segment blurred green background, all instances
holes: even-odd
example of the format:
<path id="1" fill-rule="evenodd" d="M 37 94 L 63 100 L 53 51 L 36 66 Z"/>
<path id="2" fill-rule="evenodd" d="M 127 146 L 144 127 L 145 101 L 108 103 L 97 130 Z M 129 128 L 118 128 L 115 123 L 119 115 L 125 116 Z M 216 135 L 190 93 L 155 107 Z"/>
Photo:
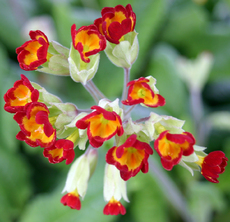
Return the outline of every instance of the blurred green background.
<path id="1" fill-rule="evenodd" d="M 93 100 L 80 84 L 73 82 L 70 77 L 60 77 L 34 72 L 26 72 L 20 69 L 16 57 L 15 49 L 29 39 L 28 29 L 39 29 L 45 32 L 50 40 L 55 40 L 69 48 L 71 40 L 70 27 L 74 23 L 79 27 L 90 24 L 99 17 L 102 7 L 131 4 L 137 17 L 136 26 L 140 48 L 138 59 L 133 66 L 131 72 L 131 79 L 151 75 L 157 79 L 157 87 L 162 95 L 166 98 L 166 106 L 153 110 L 161 114 L 166 114 L 186 121 L 184 129 L 194 134 L 197 139 L 197 145 L 208 146 L 207 153 L 216 150 L 223 150 L 230 159 L 230 0 L 224 0 L 117 0 L 0 0 L 0 77 L 1 107 L 4 106 L 3 95 L 23 73 L 32 81 L 36 82 L 46 88 L 49 92 L 59 96 L 65 102 L 75 103 L 79 108 L 87 108 L 93 105 Z M 213 184 L 205 180 L 197 171 L 193 177 L 188 171 L 179 166 L 175 166 L 172 171 L 166 172 L 159 163 L 159 157 L 155 151 L 152 158 L 155 164 L 146 175 L 141 173 L 128 181 L 128 195 L 131 203 L 123 203 L 127 210 L 126 216 L 105 216 L 102 212 L 105 203 L 103 199 L 103 185 L 104 159 L 105 151 L 101 148 L 97 168 L 95 173 L 90 181 L 87 194 L 82 204 L 82 208 L 79 212 L 63 206 L 60 202 L 61 194 L 69 167 L 64 162 L 56 165 L 49 164 L 47 159 L 43 157 L 41 148 L 32 148 L 14 138 L 20 129 L 13 119 L 13 115 L 5 112 L 2 107 L 0 114 L 0 222 L 71 222 L 75 221 L 138 222 L 152 222 L 191 221 L 191 214 L 195 222 L 228 222 L 230 217 L 230 167 L 226 166 L 226 172 L 219 177 L 220 184 Z M 195 95 L 178 74 L 177 60 L 182 56 L 193 61 L 203 51 L 207 51 L 213 55 L 213 63 L 203 88 Z M 101 59 L 98 72 L 94 79 L 95 83 L 110 100 L 120 97 L 123 84 L 123 70 L 111 64 L 102 51 Z M 138 107 L 134 111 L 135 116 L 147 116 L 150 109 Z"/>

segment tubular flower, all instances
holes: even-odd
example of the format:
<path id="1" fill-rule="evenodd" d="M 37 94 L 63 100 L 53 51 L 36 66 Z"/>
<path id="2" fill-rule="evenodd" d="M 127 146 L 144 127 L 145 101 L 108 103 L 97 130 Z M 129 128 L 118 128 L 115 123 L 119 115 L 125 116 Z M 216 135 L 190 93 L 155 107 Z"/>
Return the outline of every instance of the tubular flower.
<path id="1" fill-rule="evenodd" d="M 209 181 L 215 183 L 219 183 L 218 179 L 216 179 L 220 176 L 218 175 L 224 173 L 227 163 L 228 159 L 222 151 L 213 151 L 206 156 L 204 157 L 198 155 L 199 160 L 196 162 L 201 168 L 201 174 Z"/>
<path id="2" fill-rule="evenodd" d="M 76 189 L 75 191 L 68 193 L 62 197 L 60 202 L 65 206 L 67 205 L 68 206 L 72 209 L 80 210 L 81 208 L 81 203 L 78 192 L 77 191 Z"/>
<path id="3" fill-rule="evenodd" d="M 122 214 L 122 215 L 126 214 L 126 210 L 124 206 L 118 201 L 113 198 L 106 204 L 106 205 L 103 210 L 103 213 L 106 215 L 115 215 Z"/>
<path id="4" fill-rule="evenodd" d="M 14 116 L 15 121 L 20 125 L 21 131 L 17 134 L 16 138 L 20 140 L 24 141 L 29 145 L 33 147 L 40 146 L 46 148 L 52 146 L 56 139 L 56 131 L 52 126 L 49 121 L 48 117 L 49 111 L 46 105 L 42 103 L 38 102 L 34 102 L 34 103 L 27 104 L 25 108 L 25 111 L 21 111 L 17 112 Z"/>
<path id="5" fill-rule="evenodd" d="M 114 166 L 109 164 L 106 164 L 105 168 L 104 183 L 104 187 L 103 191 L 104 195 L 104 199 L 108 202 L 104 208 L 103 213 L 106 215 L 116 215 L 120 214 L 125 215 L 126 211 L 125 207 L 120 203 L 120 198 L 121 200 L 122 196 L 125 201 L 129 202 L 127 195 L 126 185 L 126 181 L 125 181 L 121 178 L 119 170 Z"/>
<path id="6" fill-rule="evenodd" d="M 195 144 L 195 140 L 192 134 L 188 132 L 184 132 L 181 134 L 171 134 L 167 132 L 169 131 L 163 131 L 155 141 L 154 143 L 154 147 L 156 151 L 157 151 L 161 158 L 161 162 L 163 167 L 167 170 L 172 170 L 173 166 L 179 163 L 182 157 L 182 155 L 187 156 L 191 155 L 194 151 L 193 145 Z"/>
<path id="7" fill-rule="evenodd" d="M 50 163 L 54 163 L 52 164 L 63 162 L 61 161 L 66 160 L 66 164 L 70 164 L 74 160 L 75 154 L 73 147 L 74 149 L 74 144 L 71 140 L 65 139 L 60 139 L 55 142 L 54 145 L 48 148 L 45 148 L 43 152 L 44 157 L 47 157 Z"/>
<path id="8" fill-rule="evenodd" d="M 47 36 L 41 31 L 39 30 L 35 30 L 37 31 L 30 31 L 29 36 L 30 34 L 31 40 L 27 41 L 21 46 L 16 49 L 16 53 L 18 54 L 17 58 L 20 66 L 23 70 L 29 71 L 32 70 L 36 70 L 40 65 L 44 64 L 47 60 L 48 50 L 49 44 Z"/>
<path id="9" fill-rule="evenodd" d="M 134 177 L 140 170 L 144 173 L 148 173 L 148 161 L 149 155 L 153 155 L 153 151 L 149 144 L 140 141 L 136 139 L 137 135 L 133 134 L 128 138 L 124 144 L 118 147 L 115 146 L 108 150 L 108 151 L 106 155 L 106 162 L 110 164 L 115 165 L 120 171 L 121 178 L 126 181 L 131 177 Z"/>
<path id="10" fill-rule="evenodd" d="M 88 63 L 91 61 L 88 57 L 97 53 L 104 50 L 106 46 L 106 40 L 104 36 L 100 34 L 100 33 L 95 25 L 83 26 L 80 29 L 76 30 L 76 26 L 74 23 L 71 28 L 71 33 L 73 45 L 76 50 L 80 53 L 81 58 L 84 62 Z"/>
<path id="11" fill-rule="evenodd" d="M 7 112 L 14 113 L 15 113 L 18 111 L 23 111 L 25 105 L 31 102 L 37 102 L 37 101 L 39 97 L 39 91 L 36 89 L 34 89 L 27 77 L 22 74 L 21 75 L 21 80 L 17 80 L 14 84 L 14 86 L 8 90 L 4 96 L 5 103 L 4 108 Z"/>
<path id="12" fill-rule="evenodd" d="M 89 141 L 89 142 L 93 147 L 97 148 L 101 146 L 104 142 L 104 141 L 108 140 L 114 136 L 115 135 L 121 136 L 124 132 L 120 116 L 115 112 L 113 111 L 111 112 L 106 110 L 101 107 L 97 106 L 92 106 L 91 109 L 96 109 L 90 114 L 89 114 L 76 122 L 76 127 L 82 129 L 86 129 L 87 127 L 87 133 Z"/>
<path id="13" fill-rule="evenodd" d="M 124 35 L 130 32 L 134 31 L 135 26 L 136 22 L 136 16 L 132 9 L 131 5 L 129 4 L 125 7 L 121 5 L 118 5 L 113 8 L 114 7 L 104 7 L 101 12 L 102 17 L 95 20 L 94 23 L 98 28 L 98 29 L 101 33 L 101 34 L 105 35 L 106 39 L 110 42 L 118 45 Z"/>
<path id="14" fill-rule="evenodd" d="M 128 105 L 134 105 L 142 103 L 147 106 L 149 107 L 153 107 L 164 106 L 165 104 L 165 99 L 159 94 L 154 93 L 154 92 L 148 84 L 149 80 L 143 77 L 142 77 L 137 80 L 130 81 L 127 85 L 128 86 L 129 86 L 128 92 L 128 96 L 127 100 L 122 101 L 123 104 Z"/>

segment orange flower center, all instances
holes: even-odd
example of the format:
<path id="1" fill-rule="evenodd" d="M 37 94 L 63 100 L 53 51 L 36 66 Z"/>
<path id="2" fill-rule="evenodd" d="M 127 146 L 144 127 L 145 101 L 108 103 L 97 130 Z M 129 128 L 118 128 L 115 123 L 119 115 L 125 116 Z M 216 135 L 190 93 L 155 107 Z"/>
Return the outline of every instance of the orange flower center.
<path id="1" fill-rule="evenodd" d="M 133 147 L 129 147 L 124 149 L 124 152 L 121 158 L 117 158 L 116 153 L 116 149 L 114 149 L 113 158 L 114 156 L 115 161 L 119 162 L 121 165 L 125 165 L 127 166 L 129 171 L 134 170 L 139 167 L 143 160 L 145 156 L 145 150 L 139 150 Z"/>
<path id="2" fill-rule="evenodd" d="M 114 121 L 105 119 L 103 116 L 103 114 L 99 114 L 97 115 L 92 117 L 88 120 L 90 123 L 90 131 L 93 137 L 98 136 L 102 138 L 106 138 L 108 137 L 115 132 L 120 125 L 120 123 L 118 119 L 117 119 Z"/>
<path id="3" fill-rule="evenodd" d="M 29 65 L 33 62 L 38 60 L 37 54 L 37 50 L 42 46 L 38 41 L 32 41 L 25 47 L 25 51 L 26 50 L 30 53 L 26 55 L 24 59 L 24 63 L 27 65 Z"/>
<path id="4" fill-rule="evenodd" d="M 13 100 L 11 100 L 11 105 L 14 106 L 23 106 L 32 101 L 31 98 L 31 92 L 28 87 L 27 87 L 24 85 L 19 85 L 14 91 L 14 96 L 17 98 Z"/>
<path id="5" fill-rule="evenodd" d="M 166 136 L 160 140 L 159 143 L 158 148 L 160 152 L 163 155 L 161 156 L 167 157 L 171 157 L 171 159 L 176 159 L 179 155 L 181 151 L 181 148 L 182 144 L 177 144 L 170 141 L 166 139 Z"/>
<path id="6" fill-rule="evenodd" d="M 59 157 L 57 158 L 61 158 L 63 155 L 63 148 L 59 149 L 58 148 L 56 149 L 50 150 L 49 152 L 52 156 L 54 158 Z"/>

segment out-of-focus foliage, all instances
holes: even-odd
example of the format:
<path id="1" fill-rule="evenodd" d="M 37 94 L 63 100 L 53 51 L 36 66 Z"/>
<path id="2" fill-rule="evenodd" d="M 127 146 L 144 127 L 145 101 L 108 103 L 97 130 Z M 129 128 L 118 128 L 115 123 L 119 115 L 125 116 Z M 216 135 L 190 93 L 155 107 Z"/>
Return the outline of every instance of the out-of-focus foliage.
<path id="1" fill-rule="evenodd" d="M 90 24 L 99 16 L 102 8 L 108 6 L 114 7 L 118 4 L 131 4 L 137 16 L 136 30 L 138 35 L 140 49 L 138 58 L 131 70 L 131 79 L 151 75 L 157 79 L 157 87 L 166 100 L 166 106 L 153 110 L 159 113 L 173 116 L 177 118 L 186 120 L 184 129 L 193 133 L 197 139 L 197 145 L 208 146 L 207 153 L 216 150 L 223 150 L 230 159 L 230 6 L 230 1 L 226 0 L 129 0 L 110 0 L 0 0 L 0 102 L 1 106 L 0 113 L 0 222 L 32 222 L 111 221 L 153 222 L 183 221 L 182 216 L 161 186 L 160 179 L 156 174 L 139 175 L 128 182 L 130 204 L 125 204 L 128 213 L 124 216 L 104 216 L 102 212 L 104 206 L 103 195 L 103 189 L 104 155 L 106 151 L 101 147 L 98 166 L 89 184 L 88 191 L 79 212 L 65 207 L 60 203 L 61 193 L 69 167 L 62 163 L 53 166 L 42 156 L 42 149 L 29 147 L 15 138 L 19 128 L 11 115 L 3 110 L 4 103 L 3 95 L 23 73 L 32 81 L 39 83 L 50 92 L 57 95 L 65 102 L 75 103 L 79 108 L 87 108 L 95 103 L 81 85 L 72 81 L 70 77 L 62 77 L 49 75 L 36 72 L 26 72 L 20 69 L 16 57 L 15 49 L 29 39 L 28 33 L 22 33 L 29 21 L 36 20 L 36 29 L 51 31 L 50 36 L 54 36 L 54 40 L 69 48 L 71 42 L 70 27 L 74 23 L 79 27 Z M 219 177 L 220 184 L 213 184 L 203 179 L 198 171 L 193 178 L 184 168 L 177 166 L 170 172 L 166 172 L 163 176 L 174 183 L 187 203 L 190 214 L 194 216 L 195 222 L 229 221 L 230 203 L 230 166 L 226 167 L 226 172 Z M 206 50 L 213 55 L 213 64 L 201 95 L 202 112 L 198 123 L 194 116 L 195 107 L 191 107 L 191 93 L 179 75 L 176 63 L 181 56 L 192 60 Z M 98 72 L 94 78 L 94 82 L 102 92 L 112 100 L 121 95 L 121 90 L 123 86 L 123 69 L 113 66 L 102 51 Z M 149 114 L 145 108 L 138 107 L 136 111 L 137 115 Z M 155 161 L 159 163 L 159 158 L 155 152 Z M 80 151 L 76 151 L 76 155 L 80 156 Z M 43 18 L 43 22 L 39 22 L 39 18 Z M 44 21 L 44 16 L 49 19 Z"/>

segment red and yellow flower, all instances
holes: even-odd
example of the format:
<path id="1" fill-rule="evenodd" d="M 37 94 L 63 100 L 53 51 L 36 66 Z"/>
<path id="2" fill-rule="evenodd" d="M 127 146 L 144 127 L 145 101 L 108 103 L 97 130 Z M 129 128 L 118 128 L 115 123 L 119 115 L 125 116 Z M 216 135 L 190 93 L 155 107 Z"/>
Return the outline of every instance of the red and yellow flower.
<path id="1" fill-rule="evenodd" d="M 134 31 L 135 26 L 136 22 L 136 16 L 132 9 L 131 5 L 129 4 L 125 7 L 121 5 L 118 5 L 113 8 L 114 7 L 104 7 L 101 12 L 102 17 L 95 20 L 94 23 L 97 27 L 101 34 L 105 35 L 106 39 L 110 42 L 112 43 L 119 44 L 119 43 L 124 35 L 130 32 Z"/>
<path id="2" fill-rule="evenodd" d="M 124 132 L 120 116 L 115 112 L 113 111 L 111 112 L 106 110 L 101 107 L 97 106 L 92 106 L 91 109 L 95 109 L 96 110 L 76 122 L 76 127 L 82 129 L 86 129 L 87 127 L 87 133 L 89 141 L 89 142 L 93 147 L 97 148 L 101 146 L 104 142 L 104 141 L 108 140 L 114 136 L 115 135 L 121 136 Z"/>
<path id="3" fill-rule="evenodd" d="M 115 215 L 122 214 L 122 215 L 126 214 L 126 210 L 124 206 L 118 201 L 113 198 L 106 204 L 106 205 L 103 210 L 103 213 L 106 215 Z"/>
<path id="4" fill-rule="evenodd" d="M 126 181 L 127 180 L 131 177 L 134 177 L 140 170 L 144 173 L 148 173 L 148 161 L 149 155 L 153 155 L 153 151 L 149 144 L 137 140 L 137 135 L 133 134 L 128 138 L 124 144 L 118 147 L 115 146 L 108 150 L 107 154 L 106 155 L 106 162 L 109 164 L 115 165 L 120 172 L 120 175 L 122 179 Z"/>
<path id="5" fill-rule="evenodd" d="M 15 121 L 19 124 L 21 131 L 17 134 L 16 138 L 20 140 L 24 141 L 29 145 L 33 147 L 35 147 L 40 146 L 45 148 L 48 147 L 52 146 L 56 139 L 56 130 L 54 129 L 49 121 L 48 114 L 49 116 L 49 111 L 46 105 L 42 103 L 38 102 L 32 102 L 34 103 L 27 104 L 25 108 L 25 111 L 21 111 L 17 112 L 14 116 Z"/>
<path id="6" fill-rule="evenodd" d="M 80 210 L 81 208 L 81 203 L 79 195 L 77 191 L 73 191 L 73 192 L 68 193 L 61 198 L 61 203 L 65 206 L 67 205 L 68 206 L 72 209 Z"/>
<path id="7" fill-rule="evenodd" d="M 31 40 L 27 41 L 21 46 L 16 49 L 16 53 L 18 54 L 17 58 L 20 66 L 23 70 L 29 71 L 32 70 L 36 70 L 39 66 L 43 64 L 47 61 L 48 51 L 49 44 L 47 36 L 41 31 L 39 30 L 35 30 L 37 31 L 30 31 L 29 36 L 30 34 Z"/>
<path id="8" fill-rule="evenodd" d="M 204 157 L 198 155 L 199 160 L 196 162 L 201 168 L 201 174 L 209 181 L 215 183 L 219 183 L 218 179 L 216 179 L 220 176 L 218 175 L 224 173 L 227 163 L 228 159 L 222 151 L 213 151 L 206 156 Z"/>
<path id="9" fill-rule="evenodd" d="M 167 170 L 172 170 L 173 166 L 179 163 L 182 157 L 182 155 L 187 156 L 191 155 L 194 151 L 193 145 L 195 144 L 195 140 L 192 134 L 188 132 L 184 132 L 181 134 L 171 134 L 167 131 L 163 131 L 155 141 L 154 143 L 154 147 L 156 151 L 157 151 L 161 158 L 161 162 L 163 167 Z"/>
<path id="10" fill-rule="evenodd" d="M 26 104 L 33 102 L 37 102 L 37 101 L 39 97 L 39 91 L 36 89 L 34 89 L 27 77 L 22 74 L 21 75 L 21 80 L 17 80 L 14 84 L 14 86 L 8 90 L 4 96 L 5 103 L 4 108 L 7 112 L 14 113 L 18 112 L 19 111 L 23 111 L 24 108 Z"/>
<path id="11" fill-rule="evenodd" d="M 100 33 L 95 25 L 83 26 L 77 30 L 76 31 L 76 26 L 74 23 L 71 28 L 71 33 L 73 45 L 76 50 L 80 53 L 81 58 L 84 62 L 89 63 L 90 61 L 89 56 L 96 54 L 99 52 L 104 50 L 106 46 L 106 40 L 104 36 L 100 34 Z"/>
<path id="12" fill-rule="evenodd" d="M 128 94 L 128 98 L 121 102 L 125 105 L 134 105 L 142 103 L 143 104 L 149 107 L 153 107 L 164 106 L 165 104 L 165 99 L 159 94 L 154 93 L 149 84 L 148 85 L 149 80 L 143 77 L 142 77 L 137 80 L 130 81 L 127 85 L 127 88 L 129 85 Z"/>
<path id="13" fill-rule="evenodd" d="M 61 161 L 66 160 L 66 164 L 70 164 L 74 160 L 75 154 L 73 147 L 74 149 L 74 144 L 71 140 L 65 139 L 59 139 L 50 147 L 44 149 L 43 153 L 44 157 L 47 157 L 50 163 L 54 163 L 52 164 L 63 162 Z"/>

